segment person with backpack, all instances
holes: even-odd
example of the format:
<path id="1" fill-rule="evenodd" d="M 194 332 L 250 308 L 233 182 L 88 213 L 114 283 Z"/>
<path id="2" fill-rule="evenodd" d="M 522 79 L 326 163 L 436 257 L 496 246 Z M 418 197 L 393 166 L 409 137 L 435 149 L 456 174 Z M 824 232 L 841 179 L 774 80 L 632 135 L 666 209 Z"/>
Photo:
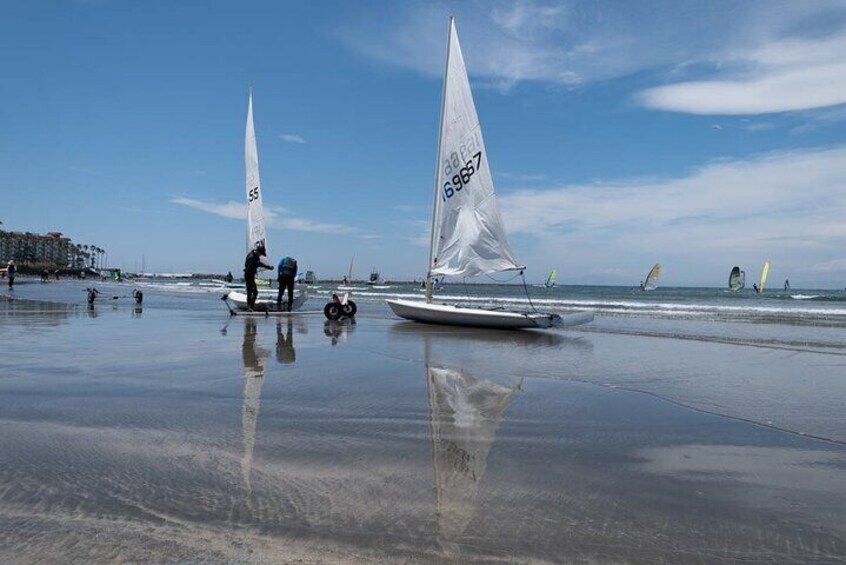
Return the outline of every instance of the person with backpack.
<path id="1" fill-rule="evenodd" d="M 294 282 L 297 275 L 297 260 L 291 257 L 285 256 L 279 262 L 277 268 L 278 273 L 277 278 L 278 282 L 277 309 L 282 311 L 282 297 L 287 288 L 288 298 L 286 311 L 291 312 L 293 303 Z"/>

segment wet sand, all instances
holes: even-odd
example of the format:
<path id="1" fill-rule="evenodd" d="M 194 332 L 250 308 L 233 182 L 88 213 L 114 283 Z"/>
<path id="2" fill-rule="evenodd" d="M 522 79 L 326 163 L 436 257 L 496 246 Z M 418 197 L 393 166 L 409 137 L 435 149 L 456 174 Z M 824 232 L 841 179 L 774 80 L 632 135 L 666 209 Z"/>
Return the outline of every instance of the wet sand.
<path id="1" fill-rule="evenodd" d="M 356 324 L 328 324 L 317 316 L 290 320 L 227 318 L 224 311 L 140 309 L 119 302 L 98 304 L 95 309 L 44 302 L 0 301 L 0 454 L 0 561 L 7 563 L 69 562 L 243 563 L 472 563 L 843 563 L 846 559 L 846 445 L 844 357 L 835 350 L 820 352 L 595 331 L 537 334 L 439 328 L 362 315 Z"/>

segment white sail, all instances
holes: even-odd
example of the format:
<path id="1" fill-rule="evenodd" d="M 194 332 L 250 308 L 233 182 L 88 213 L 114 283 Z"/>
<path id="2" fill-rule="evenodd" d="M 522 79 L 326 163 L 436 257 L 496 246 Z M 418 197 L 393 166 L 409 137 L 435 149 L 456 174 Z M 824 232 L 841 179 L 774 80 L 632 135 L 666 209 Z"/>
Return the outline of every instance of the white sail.
<path id="1" fill-rule="evenodd" d="M 728 281 L 728 288 L 732 291 L 737 291 L 743 288 L 745 280 L 743 273 L 738 266 L 734 266 L 730 273 Z"/>
<path id="2" fill-rule="evenodd" d="M 259 243 L 266 245 L 266 239 L 265 218 L 262 200 L 262 194 L 259 173 L 257 147 L 253 120 L 252 101 L 252 88 L 249 96 L 245 140 L 245 157 L 246 179 L 247 207 L 248 230 L 247 237 L 247 248 L 248 252 Z"/>
<path id="3" fill-rule="evenodd" d="M 501 216 L 497 205 L 487 156 L 454 21 L 451 17 L 438 153 L 429 276 L 475 276 L 520 268 L 509 245 Z"/>

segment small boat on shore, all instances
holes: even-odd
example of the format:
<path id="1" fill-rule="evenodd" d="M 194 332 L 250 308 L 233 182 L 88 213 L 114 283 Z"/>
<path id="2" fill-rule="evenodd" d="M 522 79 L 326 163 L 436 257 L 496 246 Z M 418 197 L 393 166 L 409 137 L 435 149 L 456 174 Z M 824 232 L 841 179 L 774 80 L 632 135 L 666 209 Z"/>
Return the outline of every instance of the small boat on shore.
<path id="1" fill-rule="evenodd" d="M 259 244 L 267 247 L 266 229 L 258 162 L 257 146 L 253 119 L 252 98 L 252 88 L 249 90 L 248 107 L 245 138 L 245 158 L 247 209 L 247 253 Z M 268 312 L 277 310 L 277 291 L 272 289 L 271 281 L 264 279 L 257 279 L 257 286 L 267 286 L 259 291 L 254 310 Z M 234 289 L 223 296 L 224 300 L 233 304 L 238 310 L 250 310 L 247 300 L 246 290 Z M 308 297 L 307 292 L 298 289 L 295 293 L 292 309 L 300 309 Z"/>
<path id="2" fill-rule="evenodd" d="M 426 301 L 393 299 L 385 301 L 396 315 L 410 320 L 427 323 L 507 329 L 530 328 L 546 328 L 587 323 L 593 320 L 593 312 L 562 316 L 554 312 L 512 311 L 496 308 L 491 309 L 432 303 L 433 279 L 447 276 L 470 277 L 513 271 L 522 276 L 525 267 L 518 264 L 510 247 L 496 200 L 491 173 L 454 20 L 451 16 L 449 23 L 446 67 L 443 88 L 433 203 L 429 261 L 425 285 Z"/>

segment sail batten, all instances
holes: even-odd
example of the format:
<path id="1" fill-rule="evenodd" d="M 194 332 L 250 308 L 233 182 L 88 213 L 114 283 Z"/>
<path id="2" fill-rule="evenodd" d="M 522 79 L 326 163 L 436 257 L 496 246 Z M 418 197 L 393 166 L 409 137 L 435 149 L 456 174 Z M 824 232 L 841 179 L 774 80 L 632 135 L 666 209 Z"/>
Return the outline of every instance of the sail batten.
<path id="1" fill-rule="evenodd" d="M 434 201 L 429 276 L 455 276 L 468 277 L 524 268 L 517 263 L 508 241 L 504 226 L 497 204 L 487 156 L 454 20 L 450 18 L 449 40 L 442 105 Z"/>
<path id="2" fill-rule="evenodd" d="M 253 119 L 252 92 L 252 87 L 249 94 L 247 118 L 245 137 L 245 159 L 248 232 L 247 233 L 247 248 L 248 252 L 260 243 L 266 247 L 266 238 L 265 217 L 263 208 L 261 184 L 259 173 L 257 146 Z"/>

